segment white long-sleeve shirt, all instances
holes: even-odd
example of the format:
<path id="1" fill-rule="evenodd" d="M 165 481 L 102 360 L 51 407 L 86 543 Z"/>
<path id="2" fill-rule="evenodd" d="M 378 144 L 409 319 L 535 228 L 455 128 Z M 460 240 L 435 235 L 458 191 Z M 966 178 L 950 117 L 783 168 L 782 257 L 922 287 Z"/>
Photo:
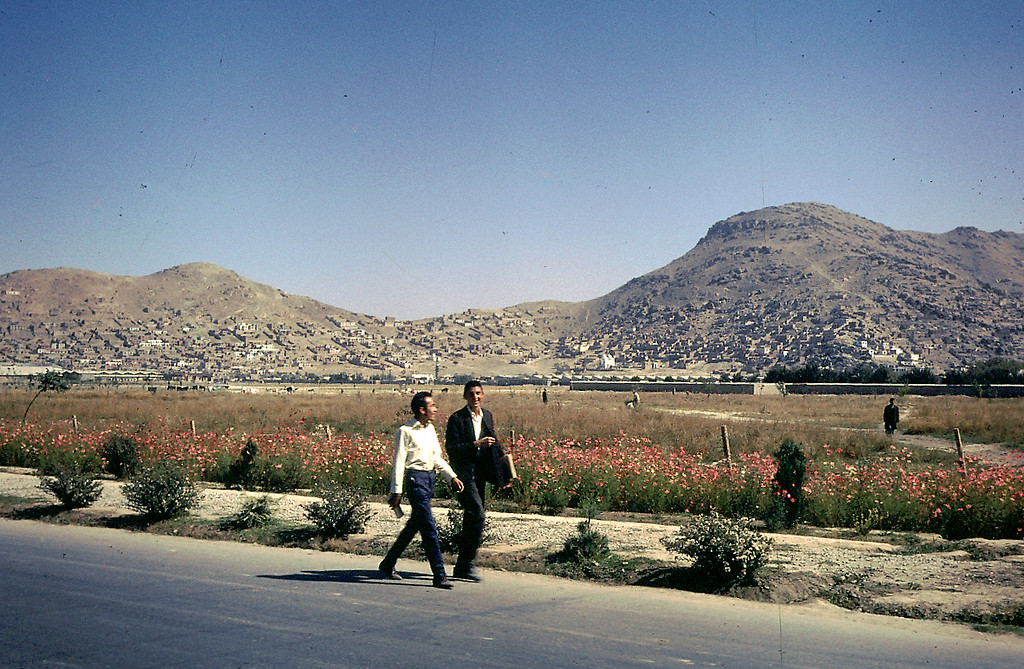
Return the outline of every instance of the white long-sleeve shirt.
<path id="1" fill-rule="evenodd" d="M 424 424 L 415 419 L 399 428 L 395 435 L 393 467 L 390 489 L 391 494 L 402 493 L 406 470 L 430 471 L 435 470 L 447 481 L 454 479 L 456 474 L 449 464 L 444 460 L 436 430 L 432 423 Z"/>

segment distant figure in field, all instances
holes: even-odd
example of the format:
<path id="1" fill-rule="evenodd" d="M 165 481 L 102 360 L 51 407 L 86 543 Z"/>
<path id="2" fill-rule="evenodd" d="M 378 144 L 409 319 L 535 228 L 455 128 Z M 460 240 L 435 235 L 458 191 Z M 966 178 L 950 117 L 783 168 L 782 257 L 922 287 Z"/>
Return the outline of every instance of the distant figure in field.
<path id="1" fill-rule="evenodd" d="M 544 404 L 548 404 L 548 394 L 546 389 L 544 389 L 542 393 L 542 400 Z"/>
<path id="2" fill-rule="evenodd" d="M 637 408 L 639 403 L 639 396 L 636 390 L 634 390 L 632 395 L 632 399 L 626 402 L 626 406 L 629 408 Z"/>
<path id="3" fill-rule="evenodd" d="M 883 421 L 885 429 L 887 435 L 892 436 L 897 428 L 899 420 L 899 409 L 895 404 L 894 398 L 890 398 L 888 406 L 887 404 L 883 411 Z"/>

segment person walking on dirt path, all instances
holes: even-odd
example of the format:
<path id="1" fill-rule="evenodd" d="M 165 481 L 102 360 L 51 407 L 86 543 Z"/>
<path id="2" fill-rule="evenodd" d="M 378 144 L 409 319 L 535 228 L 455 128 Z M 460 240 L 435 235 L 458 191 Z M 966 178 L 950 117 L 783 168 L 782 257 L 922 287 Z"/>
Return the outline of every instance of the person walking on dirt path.
<path id="1" fill-rule="evenodd" d="M 883 421 L 885 429 L 887 435 L 892 436 L 896 430 L 899 422 L 899 409 L 895 404 L 894 398 L 890 398 L 888 405 L 886 405 L 883 411 Z"/>
<path id="2" fill-rule="evenodd" d="M 465 484 L 465 488 L 458 496 L 458 501 L 464 512 L 459 553 L 453 572 L 453 578 L 475 582 L 481 581 L 474 565 L 485 525 L 484 498 L 488 481 L 499 488 L 509 484 L 508 473 L 504 466 L 505 454 L 495 432 L 493 416 L 490 411 L 481 407 L 484 394 L 482 384 L 476 380 L 471 380 L 464 386 L 464 395 L 467 405 L 449 416 L 446 431 L 445 446 L 453 467 Z"/>
<path id="3" fill-rule="evenodd" d="M 401 514 L 400 503 L 404 492 L 408 497 L 412 508 L 409 519 L 379 566 L 380 572 L 390 580 L 402 580 L 395 568 L 396 562 L 418 532 L 433 575 L 433 587 L 450 590 L 453 586 L 446 573 L 431 505 L 437 473 L 450 482 L 458 494 L 464 490 L 464 485 L 450 465 L 444 460 L 433 420 L 437 412 L 431 393 L 423 390 L 415 394 L 410 404 L 415 418 L 399 428 L 395 436 L 393 469 L 391 478 L 389 504 L 397 515 Z"/>

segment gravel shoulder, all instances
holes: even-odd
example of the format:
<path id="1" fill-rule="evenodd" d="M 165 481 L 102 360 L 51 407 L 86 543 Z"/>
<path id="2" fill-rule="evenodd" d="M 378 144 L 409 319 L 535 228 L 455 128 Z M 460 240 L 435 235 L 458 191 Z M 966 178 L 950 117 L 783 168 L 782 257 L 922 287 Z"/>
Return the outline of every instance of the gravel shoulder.
<path id="1" fill-rule="evenodd" d="M 814 534 L 769 534 L 774 541 L 765 584 L 740 596 L 786 604 L 826 602 L 853 610 L 935 620 L 979 621 L 1015 615 L 1017 626 L 1024 609 L 1024 541 L 976 539 L 949 543 L 934 535 L 900 535 L 897 546 L 887 534 L 873 533 L 865 538 L 843 538 L 840 533 L 814 530 Z M 530 550 L 554 551 L 575 531 L 580 518 L 490 512 L 485 553 L 513 553 Z M 678 532 L 678 526 L 635 520 L 594 520 L 594 527 L 607 535 L 611 549 L 622 556 L 639 556 L 684 566 L 686 559 L 666 551 L 660 540 Z M 252 493 L 205 486 L 197 515 L 214 519 L 231 516 Z M 30 470 L 0 467 L 0 494 L 49 502 L 53 500 L 38 487 L 39 480 Z M 405 520 L 396 520 L 384 504 L 371 502 L 372 515 L 365 532 L 368 536 L 395 537 Z M 107 480 L 101 497 L 91 510 L 110 515 L 131 513 L 120 491 L 120 483 Z M 314 499 L 294 494 L 274 495 L 277 518 L 304 523 L 303 505 Z M 436 512 L 440 522 L 449 511 L 438 504 Z"/>

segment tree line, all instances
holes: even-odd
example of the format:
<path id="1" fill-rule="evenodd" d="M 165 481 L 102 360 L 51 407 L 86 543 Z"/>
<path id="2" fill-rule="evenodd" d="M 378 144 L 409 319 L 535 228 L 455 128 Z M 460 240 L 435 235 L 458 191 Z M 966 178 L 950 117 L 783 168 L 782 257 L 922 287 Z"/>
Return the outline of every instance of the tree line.
<path id="1" fill-rule="evenodd" d="M 850 368 L 836 369 L 812 363 L 797 367 L 774 367 L 765 374 L 764 383 L 825 383 L 870 384 L 934 384 L 982 386 L 1004 384 L 1024 384 L 1024 363 L 1004 358 L 992 358 L 987 360 L 963 367 L 948 370 L 940 375 L 927 368 L 916 368 L 898 373 L 888 366 L 871 363 L 862 363 Z"/>

